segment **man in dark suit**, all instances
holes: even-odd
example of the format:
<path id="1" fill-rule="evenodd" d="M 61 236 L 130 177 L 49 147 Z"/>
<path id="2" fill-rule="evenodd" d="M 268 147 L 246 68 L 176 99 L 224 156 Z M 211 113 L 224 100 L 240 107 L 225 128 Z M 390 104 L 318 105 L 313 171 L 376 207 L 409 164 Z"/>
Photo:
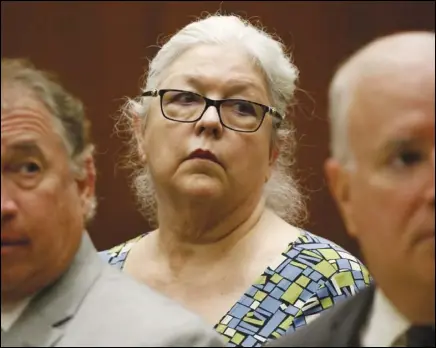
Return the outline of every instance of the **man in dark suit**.
<path id="1" fill-rule="evenodd" d="M 137 346 L 164 346 L 224 346 L 217 334 L 196 316 L 172 301 L 105 264 L 100 258 L 85 230 L 86 222 L 93 215 L 95 206 L 94 193 L 95 172 L 88 127 L 81 102 L 72 96 L 52 77 L 22 60 L 2 60 L 1 67 L 1 333 L 1 347 L 20 347 Z"/>
<path id="2" fill-rule="evenodd" d="M 288 334 L 270 345 L 275 347 L 332 346 L 413 346 L 426 347 L 435 346 L 434 326 L 435 320 L 435 74 L 435 34 L 428 32 L 409 32 L 396 34 L 378 39 L 361 49 L 345 62 L 336 74 L 330 87 L 331 158 L 327 160 L 325 168 L 331 190 L 337 202 L 349 233 L 359 241 L 365 259 L 376 285 L 337 305 L 303 329 Z"/>

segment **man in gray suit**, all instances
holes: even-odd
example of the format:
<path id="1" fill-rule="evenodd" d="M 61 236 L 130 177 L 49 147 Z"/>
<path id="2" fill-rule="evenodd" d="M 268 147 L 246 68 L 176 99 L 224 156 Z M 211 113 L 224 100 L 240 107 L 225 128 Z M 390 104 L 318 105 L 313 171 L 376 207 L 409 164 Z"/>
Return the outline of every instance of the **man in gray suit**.
<path id="1" fill-rule="evenodd" d="M 435 34 L 427 32 L 409 32 L 391 35 L 374 41 L 353 55 L 337 72 L 330 87 L 331 157 L 326 163 L 326 172 L 331 189 L 340 209 L 349 233 L 358 240 L 370 271 L 375 280 L 376 285 L 337 305 L 305 328 L 283 337 L 270 346 L 291 347 L 318 346 L 323 347 L 356 346 L 361 347 L 384 346 L 435 347 L 435 341 L 435 95 Z"/>
<path id="2" fill-rule="evenodd" d="M 48 346 L 223 346 L 217 335 L 194 315 L 170 300 L 139 284 L 104 263 L 99 257 L 85 229 L 86 221 L 93 216 L 95 208 L 94 190 L 95 172 L 88 126 L 81 102 L 73 97 L 51 76 L 34 68 L 30 63 L 19 60 L 2 60 L 1 82 L 1 330 L 1 347 L 24 346 L 42 347 Z"/>

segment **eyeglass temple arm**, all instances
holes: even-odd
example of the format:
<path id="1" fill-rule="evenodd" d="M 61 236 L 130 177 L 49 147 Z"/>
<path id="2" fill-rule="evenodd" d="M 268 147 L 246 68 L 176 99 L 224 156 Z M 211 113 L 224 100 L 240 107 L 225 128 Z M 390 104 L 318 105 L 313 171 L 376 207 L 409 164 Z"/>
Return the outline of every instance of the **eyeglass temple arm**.
<path id="1" fill-rule="evenodd" d="M 272 115 L 277 117 L 282 121 L 286 118 L 278 112 L 274 107 L 268 107 L 268 112 L 272 114 Z"/>
<path id="2" fill-rule="evenodd" d="M 141 96 L 145 97 L 152 96 L 150 97 L 154 97 L 158 96 L 158 91 L 157 89 L 153 89 L 155 90 L 147 91 L 143 92 L 141 95 Z"/>

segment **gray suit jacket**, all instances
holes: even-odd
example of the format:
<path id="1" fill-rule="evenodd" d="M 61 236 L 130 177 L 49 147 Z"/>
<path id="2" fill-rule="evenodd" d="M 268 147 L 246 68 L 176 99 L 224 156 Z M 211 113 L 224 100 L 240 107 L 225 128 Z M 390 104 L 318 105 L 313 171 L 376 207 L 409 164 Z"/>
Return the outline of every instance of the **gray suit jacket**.
<path id="1" fill-rule="evenodd" d="M 126 275 L 104 263 L 98 255 L 88 235 L 85 234 L 80 248 L 69 270 L 57 281 L 34 298 L 17 321 L 7 333 L 1 332 L 1 347 L 42 347 L 115 346 L 146 347 L 150 346 L 177 347 L 187 346 L 210 347 L 223 347 L 224 345 L 218 335 L 198 318 L 172 301 L 131 279 Z"/>
<path id="2" fill-rule="evenodd" d="M 360 340 L 360 330 L 365 323 L 372 304 L 374 293 L 374 286 L 365 289 L 354 296 L 334 306 L 308 325 L 267 344 L 267 347 L 361 347 Z"/>

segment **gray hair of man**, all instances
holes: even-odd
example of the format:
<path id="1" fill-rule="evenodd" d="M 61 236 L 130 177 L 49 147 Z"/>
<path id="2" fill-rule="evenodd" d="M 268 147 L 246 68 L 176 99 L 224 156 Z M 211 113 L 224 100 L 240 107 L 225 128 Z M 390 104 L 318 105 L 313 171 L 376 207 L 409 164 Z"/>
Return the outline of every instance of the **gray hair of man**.
<path id="1" fill-rule="evenodd" d="M 1 64 L 1 73 L 2 95 L 3 93 L 3 88 L 12 87 L 24 88 L 30 92 L 32 96 L 42 103 L 46 107 L 53 117 L 56 132 L 60 135 L 70 157 L 71 170 L 80 181 L 86 177 L 86 165 L 85 161 L 93 152 L 94 147 L 90 141 L 90 121 L 85 117 L 84 108 L 82 102 L 64 89 L 54 74 L 36 69 L 34 65 L 28 60 L 24 59 L 11 59 L 3 58 Z M 92 197 L 86 218 L 88 221 L 93 218 L 97 205 L 95 197 Z M 2 96 L 2 110 L 4 107 Z"/>
<path id="2" fill-rule="evenodd" d="M 330 85 L 328 98 L 329 102 L 328 109 L 328 116 L 330 124 L 330 151 L 333 157 L 346 167 L 351 168 L 353 161 L 353 157 L 348 145 L 348 133 L 347 129 L 348 123 L 348 119 L 347 114 L 352 102 L 354 89 L 353 87 L 353 83 L 356 77 L 356 72 L 352 65 L 351 67 L 347 62 L 341 66 L 335 75 Z"/>
<path id="3" fill-rule="evenodd" d="M 173 35 L 161 48 L 149 65 L 148 74 L 145 79 L 143 91 L 157 88 L 163 73 L 182 53 L 195 46 L 204 44 L 213 45 L 236 45 L 246 51 L 255 65 L 259 67 L 265 75 L 274 107 L 283 115 L 294 104 L 296 85 L 299 73 L 282 43 L 270 35 L 258 24 L 253 24 L 237 16 L 217 15 L 210 15 L 205 18 L 192 22 Z M 303 222 L 307 216 L 304 200 L 291 170 L 295 158 L 294 153 L 296 145 L 295 136 L 295 130 L 292 124 L 287 119 L 282 122 L 281 128 L 275 130 L 272 141 L 272 146 L 277 146 L 280 150 L 273 172 L 264 189 L 267 207 L 287 221 L 295 224 Z M 117 128 L 119 132 L 127 131 L 130 151 L 127 157 L 127 165 L 132 168 L 133 186 L 143 215 L 148 219 L 152 226 L 159 225 L 156 220 L 157 206 L 152 178 L 146 165 L 134 159 L 140 159 L 137 150 L 133 120 L 136 115 L 140 117 L 144 127 L 149 105 L 149 99 L 145 98 L 128 99 L 121 111 L 121 115 L 118 121 Z"/>

